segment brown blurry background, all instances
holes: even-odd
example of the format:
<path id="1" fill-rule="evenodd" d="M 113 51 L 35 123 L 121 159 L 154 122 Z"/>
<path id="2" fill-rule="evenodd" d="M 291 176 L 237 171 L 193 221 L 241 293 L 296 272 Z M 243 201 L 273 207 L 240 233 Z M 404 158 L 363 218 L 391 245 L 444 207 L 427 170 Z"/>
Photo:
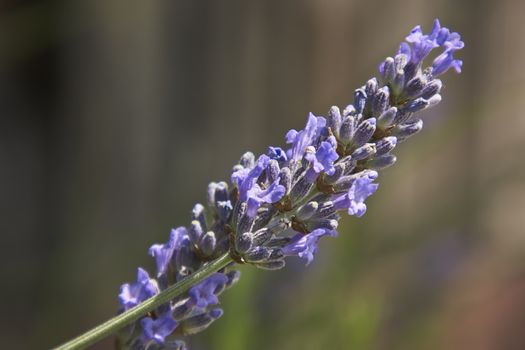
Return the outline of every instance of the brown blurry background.
<path id="1" fill-rule="evenodd" d="M 525 349 L 525 38 L 525 2 L 517 0 L 483 1 L 436 0 L 432 1 L 327 0 L 305 1 L 0 1 L 0 223 L 1 241 L 0 348 L 36 349 L 53 347 L 115 314 L 119 285 L 134 278 L 136 266 L 155 267 L 146 250 L 153 243 L 166 241 L 170 228 L 188 223 L 191 205 L 204 199 L 207 182 L 229 178 L 231 167 L 244 151 L 264 152 L 267 145 L 282 145 L 286 130 L 303 126 L 308 111 L 324 115 L 330 106 L 352 103 L 352 91 L 377 73 L 377 63 L 395 51 L 399 43 L 416 23 L 429 30 L 434 17 L 463 36 L 467 47 L 458 54 L 464 61 L 464 73 L 444 75 L 443 104 L 424 113 L 425 130 L 397 148 L 398 163 L 380 176 L 380 190 L 370 200 L 366 217 L 344 219 L 339 238 L 322 241 L 316 261 L 306 269 L 301 262 L 291 262 L 286 270 L 270 273 L 244 267 L 241 282 L 223 295 L 224 317 L 188 343 L 198 349 Z M 92 348 L 111 349 L 111 338 Z"/>

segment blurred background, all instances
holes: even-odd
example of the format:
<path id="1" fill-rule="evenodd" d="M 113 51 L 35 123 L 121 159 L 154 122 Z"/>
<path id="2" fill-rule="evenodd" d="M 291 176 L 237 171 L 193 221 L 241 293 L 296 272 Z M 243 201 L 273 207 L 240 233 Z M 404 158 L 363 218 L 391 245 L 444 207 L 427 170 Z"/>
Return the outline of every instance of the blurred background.
<path id="1" fill-rule="evenodd" d="M 467 47 L 458 54 L 465 61 L 462 75 L 446 74 L 443 104 L 424 113 L 425 130 L 397 149 L 398 164 L 382 173 L 380 189 L 369 201 L 366 217 L 344 219 L 338 239 L 324 239 L 314 263 L 306 268 L 302 261 L 291 262 L 286 270 L 271 273 L 244 267 L 241 282 L 222 296 L 225 315 L 208 330 L 188 340 L 193 349 L 525 349 L 525 38 L 525 3 L 519 0 L 479 1 L 436 0 L 430 1 L 329 0 L 303 1 L 4 1 L 0 2 L 0 168 L 1 296 L 0 337 L 3 349 L 49 349 L 107 319 L 116 312 L 119 285 L 134 278 L 137 265 L 154 269 L 146 249 L 153 243 L 166 241 L 171 227 L 188 224 L 192 204 L 204 200 L 208 181 L 229 179 L 230 169 L 244 151 L 265 152 L 267 145 L 283 145 L 286 130 L 303 127 L 308 111 L 324 115 L 331 105 L 344 106 L 352 101 L 353 90 L 375 75 L 379 61 L 395 52 L 399 43 L 417 23 L 429 31 L 434 17 L 463 36 Z M 112 338 L 93 346 L 93 350 L 112 348 Z"/>

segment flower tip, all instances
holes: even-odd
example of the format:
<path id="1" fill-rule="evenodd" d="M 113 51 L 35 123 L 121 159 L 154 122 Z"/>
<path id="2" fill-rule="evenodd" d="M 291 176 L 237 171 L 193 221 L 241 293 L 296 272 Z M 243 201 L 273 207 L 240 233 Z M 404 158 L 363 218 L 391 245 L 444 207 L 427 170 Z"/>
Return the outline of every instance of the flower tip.
<path id="1" fill-rule="evenodd" d="M 217 319 L 221 317 L 223 314 L 223 310 L 219 308 L 215 308 L 217 309 L 214 309 L 209 312 L 209 316 L 213 318 L 213 319 Z"/>
<path id="2" fill-rule="evenodd" d="M 462 68 L 463 62 L 462 60 L 456 60 L 455 64 L 453 66 L 454 69 L 458 74 L 462 72 Z"/>
<path id="3" fill-rule="evenodd" d="M 378 178 L 378 174 L 379 175 L 377 171 L 375 170 L 370 170 L 367 175 L 368 179 L 372 180 L 372 181 Z"/>
<path id="4" fill-rule="evenodd" d="M 435 18 L 434 20 L 433 29 L 439 30 L 441 27 L 440 22 L 438 18 Z"/>
<path id="5" fill-rule="evenodd" d="M 138 267 L 137 270 L 137 281 L 142 281 L 149 280 L 149 276 L 148 272 L 144 269 L 140 267 Z"/>

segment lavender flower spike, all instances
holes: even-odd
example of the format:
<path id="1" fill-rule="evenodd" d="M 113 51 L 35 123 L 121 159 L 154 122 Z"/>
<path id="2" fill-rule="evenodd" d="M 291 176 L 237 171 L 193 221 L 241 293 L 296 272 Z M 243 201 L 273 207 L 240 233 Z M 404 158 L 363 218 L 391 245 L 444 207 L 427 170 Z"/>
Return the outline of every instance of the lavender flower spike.
<path id="1" fill-rule="evenodd" d="M 366 199 L 377 191 L 379 171 L 394 164 L 398 158 L 391 152 L 400 144 L 422 130 L 423 122 L 416 114 L 439 103 L 441 99 L 442 81 L 436 78 L 452 68 L 459 73 L 463 62 L 453 56 L 465 46 L 459 34 L 451 31 L 436 20 L 431 31 L 425 34 L 420 26 L 416 26 L 409 34 L 394 55 L 385 59 L 379 66 L 380 79 L 373 78 L 354 91 L 352 104 L 347 105 L 342 112 L 338 107 L 331 107 L 327 117 L 309 114 L 303 130 L 289 130 L 285 137 L 287 148 L 269 147 L 268 152 L 257 157 L 251 152 L 245 153 L 233 168 L 230 182 L 212 182 L 208 187 L 207 206 L 195 205 L 188 226 L 172 230 L 168 242 L 151 246 L 149 253 L 156 261 L 156 279 L 150 277 L 146 271 L 139 268 L 136 282 L 122 285 L 119 297 L 121 311 L 125 311 L 158 294 L 177 282 L 191 280 L 198 272 L 206 271 L 206 278 L 172 300 L 152 310 L 121 334 L 119 343 L 123 348 L 136 350 L 157 349 L 182 349 L 186 347 L 176 336 L 193 334 L 204 330 L 224 313 L 219 306 L 219 294 L 239 280 L 239 272 L 233 269 L 236 264 L 249 264 L 266 270 L 276 270 L 284 267 L 288 257 L 304 258 L 307 265 L 313 262 L 320 239 L 326 236 L 335 237 L 342 212 L 360 218 L 367 212 Z M 432 50 L 441 50 L 433 61 L 426 62 Z M 216 261 L 223 261 L 220 270 L 210 268 Z"/>

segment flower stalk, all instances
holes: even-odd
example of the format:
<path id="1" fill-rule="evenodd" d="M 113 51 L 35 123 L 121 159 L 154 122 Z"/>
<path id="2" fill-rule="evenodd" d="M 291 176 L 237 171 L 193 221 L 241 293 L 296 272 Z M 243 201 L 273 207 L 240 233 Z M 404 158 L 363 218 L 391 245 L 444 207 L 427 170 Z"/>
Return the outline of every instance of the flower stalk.
<path id="1" fill-rule="evenodd" d="M 83 349 L 119 331 L 127 325 L 143 317 L 161 305 L 166 303 L 173 299 L 177 296 L 187 291 L 193 286 L 201 282 L 211 275 L 227 266 L 233 262 L 229 254 L 225 254 L 217 259 L 205 265 L 197 271 L 159 293 L 128 310 L 114 317 L 79 336 L 55 348 L 54 350 L 76 350 Z"/>

